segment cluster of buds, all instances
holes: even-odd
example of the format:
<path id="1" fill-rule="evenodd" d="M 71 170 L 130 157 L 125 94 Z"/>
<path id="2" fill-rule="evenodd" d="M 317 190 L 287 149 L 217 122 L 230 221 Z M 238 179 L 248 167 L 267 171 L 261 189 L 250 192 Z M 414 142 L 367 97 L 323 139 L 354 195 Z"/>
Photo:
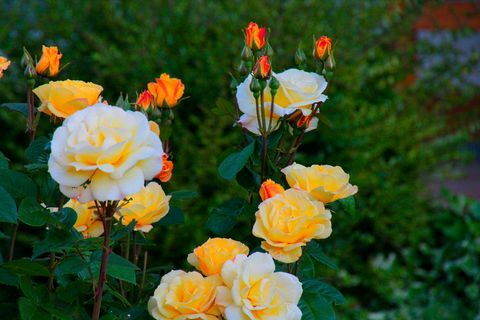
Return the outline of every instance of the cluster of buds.
<path id="1" fill-rule="evenodd" d="M 37 75 L 42 76 L 48 78 L 54 78 L 58 76 L 61 70 L 61 63 L 60 61 L 64 54 L 59 53 L 58 47 L 54 46 L 46 47 L 48 46 L 42 46 L 42 54 L 40 58 L 36 63 L 26 48 L 24 48 L 24 53 L 21 60 L 21 65 L 24 69 L 24 75 L 29 79 L 35 79 Z"/>
<path id="2" fill-rule="evenodd" d="M 268 33 L 266 27 L 259 27 L 255 22 L 250 22 L 248 26 L 244 31 L 245 38 L 244 43 L 244 47 L 241 54 L 241 62 L 238 69 L 239 74 L 244 77 L 251 73 L 253 71 L 255 76 L 260 79 L 265 79 L 269 77 L 270 73 L 270 60 L 273 55 L 273 50 L 268 41 Z"/>
<path id="3" fill-rule="evenodd" d="M 175 107 L 181 100 L 184 94 L 184 85 L 180 79 L 170 77 L 170 75 L 163 73 L 160 77 L 155 79 L 155 82 L 148 83 L 148 89 L 141 92 L 138 96 L 136 103 L 137 108 L 141 108 L 147 113 L 157 108 L 167 108 L 169 109 Z"/>

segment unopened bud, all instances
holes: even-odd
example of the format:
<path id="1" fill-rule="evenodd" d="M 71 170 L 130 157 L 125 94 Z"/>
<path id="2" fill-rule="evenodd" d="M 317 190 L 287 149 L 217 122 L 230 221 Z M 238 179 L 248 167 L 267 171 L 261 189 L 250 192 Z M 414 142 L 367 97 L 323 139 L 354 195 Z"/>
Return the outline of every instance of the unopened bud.
<path id="1" fill-rule="evenodd" d="M 241 58 L 243 61 L 247 61 L 252 59 L 253 55 L 252 51 L 248 46 L 244 46 L 244 47 L 241 54 Z"/>
<path id="2" fill-rule="evenodd" d="M 252 92 L 255 98 L 259 98 L 258 97 L 260 94 L 261 89 L 262 91 L 262 87 L 260 83 L 259 79 L 255 78 L 252 78 L 252 80 L 250 84 L 250 89 Z"/>
<path id="3" fill-rule="evenodd" d="M 272 96 L 276 95 L 277 91 L 279 87 L 279 82 L 276 78 L 272 76 L 269 83 L 269 86 L 271 93 Z"/>
<path id="4" fill-rule="evenodd" d="M 274 55 L 274 51 L 272 47 L 268 42 L 266 47 L 265 54 L 265 55 L 269 57 L 270 58 Z"/>
<path id="5" fill-rule="evenodd" d="M 25 52 L 22 56 L 21 61 L 21 66 L 22 68 L 26 68 L 28 64 L 29 60 L 27 55 L 26 54 Z"/>
<path id="6" fill-rule="evenodd" d="M 37 75 L 35 68 L 32 64 L 27 64 L 27 66 L 25 68 L 24 74 L 28 79 L 32 79 L 36 77 Z"/>
<path id="7" fill-rule="evenodd" d="M 336 66 L 336 64 L 334 56 L 334 51 L 332 51 L 328 57 L 325 62 L 325 68 L 329 70 L 333 70 Z"/>
<path id="8" fill-rule="evenodd" d="M 303 66 L 306 62 L 306 55 L 305 53 L 300 46 L 299 46 L 296 51 L 295 56 L 295 63 L 299 66 Z"/>
<path id="9" fill-rule="evenodd" d="M 325 61 L 325 60 L 329 55 L 331 51 L 331 40 L 329 37 L 325 36 L 321 36 L 321 37 L 317 39 L 314 43 L 313 55 L 315 59 Z"/>
<path id="10" fill-rule="evenodd" d="M 241 76 L 245 76 L 248 75 L 249 71 L 250 70 L 246 67 L 246 63 L 243 61 L 239 64 L 238 71 Z"/>
<path id="11" fill-rule="evenodd" d="M 268 56 L 263 56 L 258 59 L 254 68 L 254 76 L 259 79 L 265 79 L 269 77 L 270 77 L 271 73 L 271 63 L 270 65 Z"/>

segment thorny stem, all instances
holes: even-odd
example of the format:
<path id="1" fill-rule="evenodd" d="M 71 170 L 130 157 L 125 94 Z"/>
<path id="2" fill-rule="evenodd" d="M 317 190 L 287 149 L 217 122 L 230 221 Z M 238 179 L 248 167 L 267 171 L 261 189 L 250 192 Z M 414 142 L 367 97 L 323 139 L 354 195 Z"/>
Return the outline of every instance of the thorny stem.
<path id="1" fill-rule="evenodd" d="M 28 119 L 27 124 L 27 132 L 29 133 L 30 143 L 35 139 L 36 130 L 35 119 L 35 114 L 34 97 L 32 89 L 30 85 L 28 86 L 27 93 Z M 19 225 L 20 224 L 16 223 L 13 228 L 11 237 L 10 242 L 8 261 L 12 261 L 14 254 L 16 241 L 16 237 L 18 232 Z"/>
<path id="2" fill-rule="evenodd" d="M 118 202 L 101 202 L 100 205 L 96 202 L 96 206 L 100 209 L 99 215 L 103 224 L 104 228 L 104 241 L 102 253 L 102 257 L 98 282 L 98 285 L 95 292 L 94 301 L 94 305 L 92 315 L 92 320 L 99 320 L 101 310 L 101 306 L 103 295 L 103 288 L 107 278 L 106 275 L 106 271 L 108 262 L 108 258 L 111 251 L 110 244 L 110 236 L 112 225 L 112 219 L 115 212 L 116 208 Z"/>

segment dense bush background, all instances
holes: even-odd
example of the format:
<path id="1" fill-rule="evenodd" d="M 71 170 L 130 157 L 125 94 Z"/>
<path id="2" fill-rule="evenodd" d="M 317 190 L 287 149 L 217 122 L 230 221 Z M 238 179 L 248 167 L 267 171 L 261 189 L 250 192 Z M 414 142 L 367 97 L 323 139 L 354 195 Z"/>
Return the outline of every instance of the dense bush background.
<path id="1" fill-rule="evenodd" d="M 194 189 L 200 196 L 184 205 L 187 216 L 185 225 L 156 230 L 148 235 L 156 241 L 156 247 L 151 249 L 152 265 L 171 264 L 182 268 L 187 254 L 209 236 L 203 226 L 210 209 L 217 204 L 238 194 L 242 189 L 221 179 L 216 172 L 217 160 L 224 150 L 241 140 L 238 130 L 232 129 L 231 119 L 221 118 L 211 113 L 219 97 L 231 99 L 229 72 L 237 66 L 242 45 L 242 29 L 252 20 L 272 28 L 271 42 L 275 50 L 274 69 L 281 70 L 293 65 L 293 55 L 300 41 L 309 54 L 312 35 L 326 34 L 337 40 L 336 50 L 337 70 L 328 93 L 330 98 L 321 109 L 324 120 L 318 131 L 308 134 L 298 162 L 341 165 L 359 187 L 356 211 L 335 213 L 333 236 L 325 243 L 326 251 L 340 267 L 340 272 L 320 271 L 348 297 L 349 304 L 338 309 L 341 319 L 472 319 L 480 314 L 478 308 L 479 293 L 478 240 L 479 206 L 464 201 L 462 208 L 440 209 L 425 191 L 427 178 L 437 166 L 465 156 L 456 147 L 468 139 L 468 128 L 446 128 L 447 111 L 470 100 L 476 88 L 454 86 L 452 80 L 461 71 L 458 66 L 424 72 L 423 80 L 410 81 L 419 70 L 418 53 L 438 53 L 455 62 L 455 46 L 437 48 L 415 41 L 413 26 L 425 3 L 405 0 L 399 6 L 393 1 L 151 1 L 147 4 L 137 1 L 11 1 L 0 3 L 0 54 L 8 56 L 14 63 L 0 82 L 0 102 L 23 101 L 26 87 L 19 64 L 23 45 L 39 56 L 42 44 L 58 45 L 65 56 L 61 62 L 71 62 L 62 77 L 95 82 L 104 86 L 103 97 L 113 103 L 122 92 L 132 99 L 155 77 L 164 72 L 183 79 L 188 97 L 176 111 L 173 137 L 174 177 L 167 190 Z M 23 125 L 15 114 L 0 110 L 2 152 L 20 167 L 23 161 L 21 152 L 27 144 Z M 20 230 L 18 254 L 30 255 L 29 249 L 36 236 L 29 230 Z M 247 224 L 239 226 L 229 235 L 239 240 L 252 228 Z M 5 254 L 8 241 L 4 241 L 1 252 Z M 4 234 L 11 231 L 2 225 Z"/>

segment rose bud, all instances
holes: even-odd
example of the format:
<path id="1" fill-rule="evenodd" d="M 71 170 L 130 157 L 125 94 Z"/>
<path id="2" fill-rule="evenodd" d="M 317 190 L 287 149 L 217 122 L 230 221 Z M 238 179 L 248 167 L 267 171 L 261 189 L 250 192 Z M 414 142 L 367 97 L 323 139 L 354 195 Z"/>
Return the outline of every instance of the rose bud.
<path id="1" fill-rule="evenodd" d="M 147 90 L 144 90 L 144 91 L 140 93 L 136 102 L 136 105 L 142 107 L 146 112 L 151 106 L 153 109 L 154 105 L 154 102 L 153 104 L 154 99 L 153 95 Z"/>
<path id="2" fill-rule="evenodd" d="M 171 78 L 168 74 L 164 73 L 159 77 L 161 78 L 156 78 L 156 82 L 150 82 L 148 85 L 148 89 L 155 99 L 157 106 L 162 107 L 166 107 L 171 108 L 175 106 L 179 101 L 182 97 L 184 93 L 184 85 L 181 80 L 176 78 Z"/>
<path id="3" fill-rule="evenodd" d="M 270 64 L 267 56 L 261 56 L 257 61 L 257 62 L 254 68 L 254 76 L 259 79 L 265 79 L 269 77 L 270 77 L 271 73 L 271 64 Z"/>
<path id="4" fill-rule="evenodd" d="M 9 67 L 11 63 L 11 61 L 4 57 L 0 56 L 0 78 L 4 77 L 3 76 L 3 71 L 7 70 Z"/>
<path id="5" fill-rule="evenodd" d="M 266 28 L 262 27 L 261 29 L 255 22 L 250 22 L 248 26 L 245 30 L 245 42 L 246 46 L 247 46 L 253 50 L 259 50 L 263 48 L 266 42 Z"/>
<path id="6" fill-rule="evenodd" d="M 167 182 L 171 179 L 174 166 L 173 162 L 170 160 L 168 160 L 168 155 L 166 154 L 164 154 L 162 159 L 163 161 L 163 166 L 161 171 L 157 174 L 156 178 L 160 180 L 162 182 Z"/>
<path id="7" fill-rule="evenodd" d="M 331 39 L 326 36 L 322 36 L 316 40 L 313 52 L 313 56 L 317 59 L 325 61 L 324 60 L 330 55 L 331 47 Z"/>
<path id="8" fill-rule="evenodd" d="M 53 77 L 57 76 L 60 70 L 60 61 L 63 55 L 58 52 L 58 48 L 55 46 L 50 47 L 42 46 L 42 55 L 36 66 L 36 70 L 37 74 L 48 77 Z"/>
<path id="9" fill-rule="evenodd" d="M 301 115 L 298 119 L 296 123 L 296 126 L 299 128 L 309 128 L 312 118 L 311 116 L 307 116 Z"/>
<path id="10" fill-rule="evenodd" d="M 263 201 L 276 195 L 280 193 L 284 192 L 284 188 L 279 184 L 270 179 L 267 179 L 267 180 L 263 182 L 260 188 L 259 193 L 262 200 Z"/>

